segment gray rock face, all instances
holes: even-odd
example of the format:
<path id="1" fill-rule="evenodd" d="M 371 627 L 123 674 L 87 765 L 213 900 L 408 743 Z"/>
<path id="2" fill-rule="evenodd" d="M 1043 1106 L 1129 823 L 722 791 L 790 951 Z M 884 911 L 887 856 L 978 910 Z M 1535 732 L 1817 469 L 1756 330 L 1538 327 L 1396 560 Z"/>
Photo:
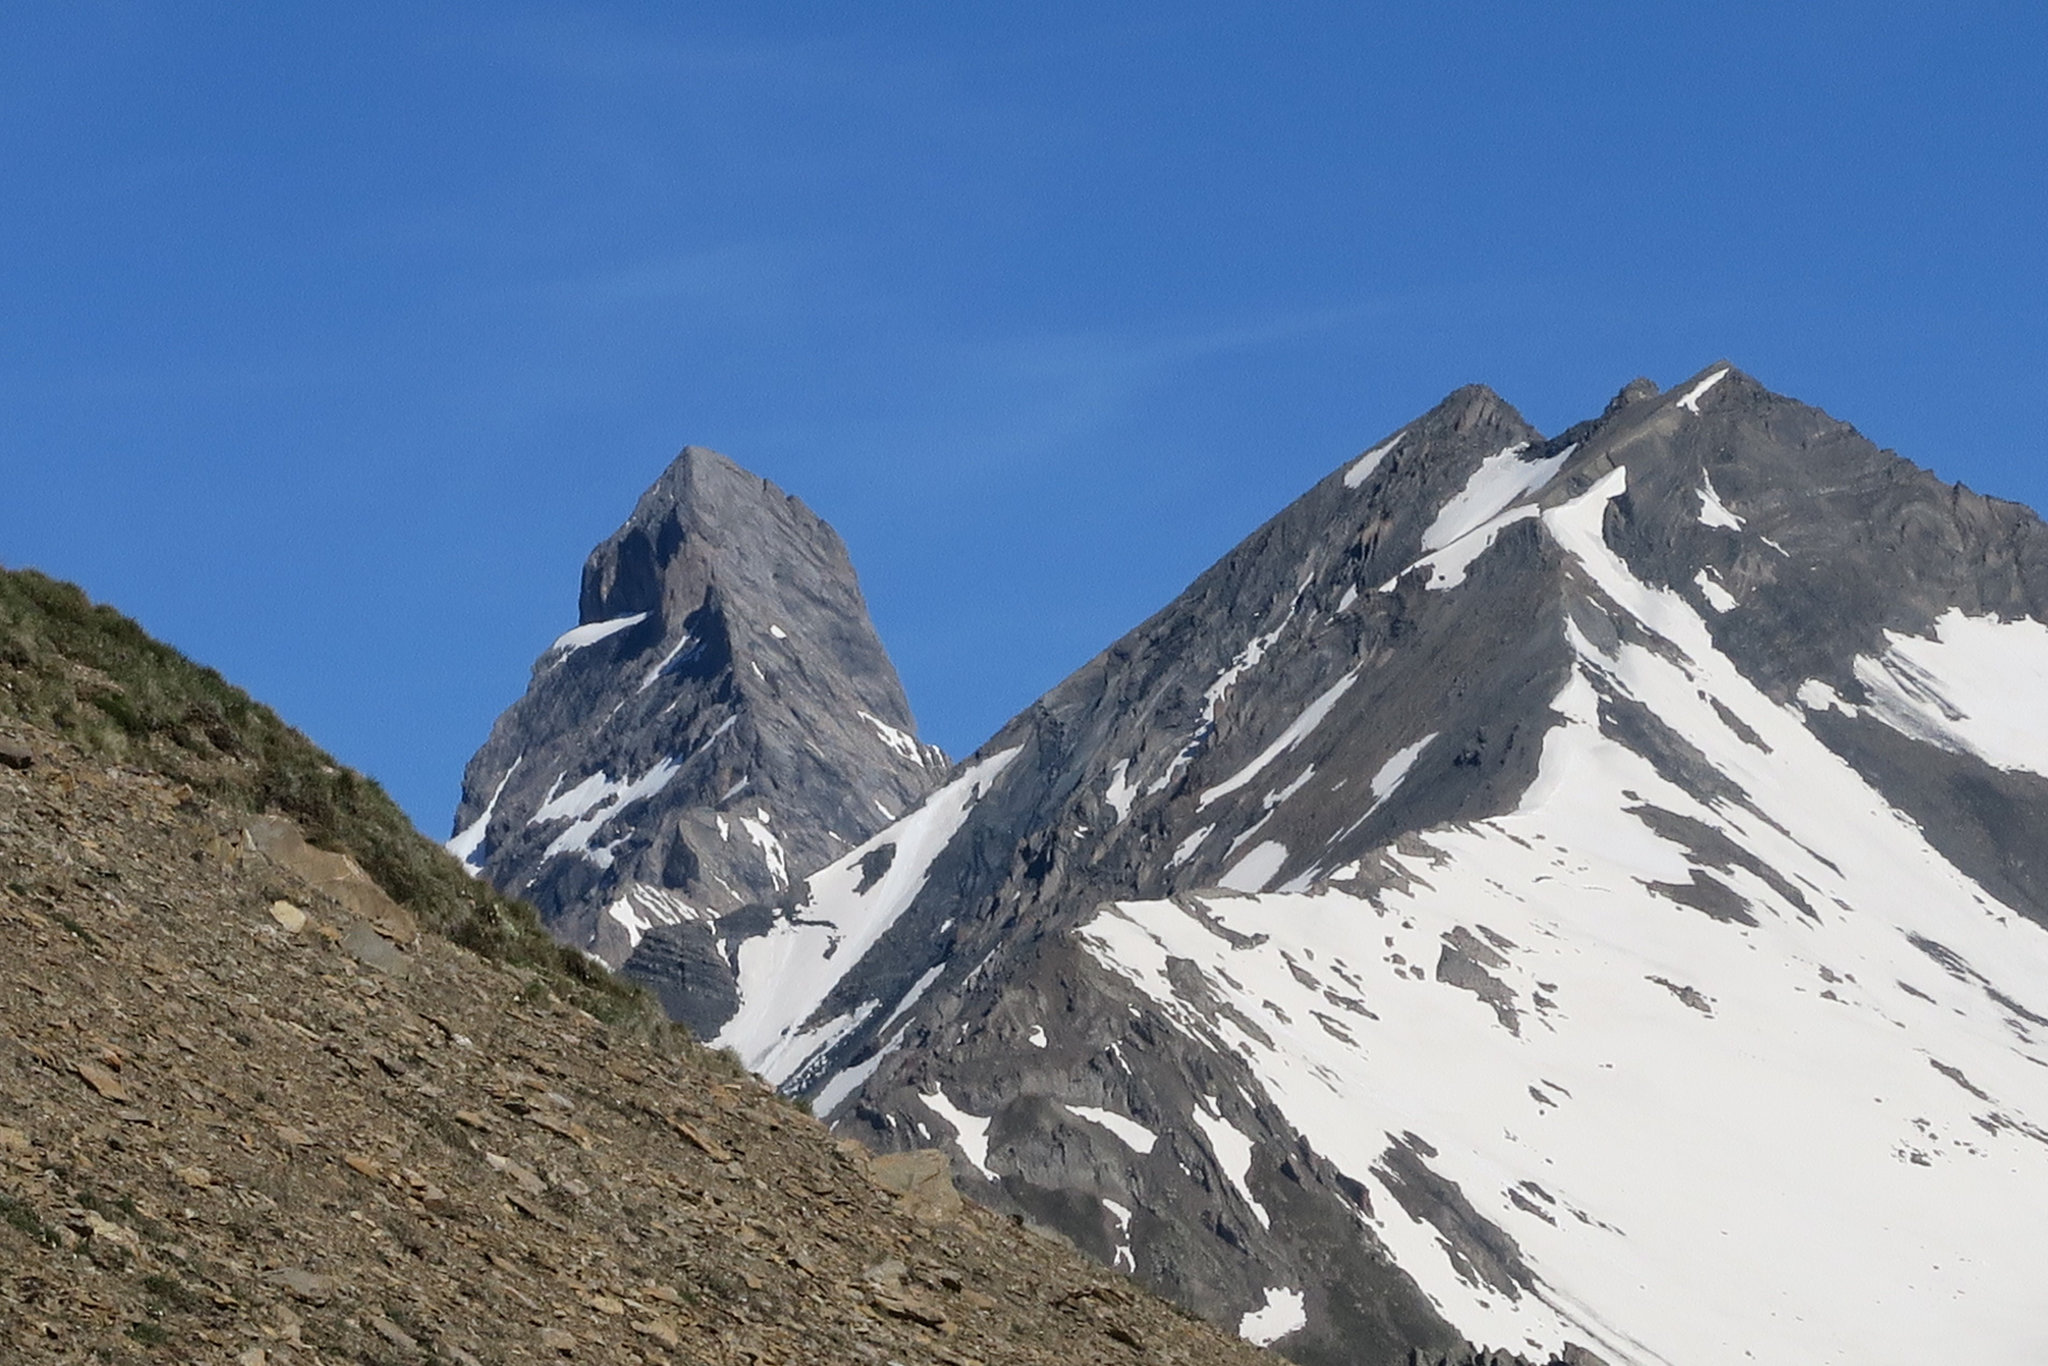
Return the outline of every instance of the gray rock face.
<path id="1" fill-rule="evenodd" d="M 1307 1363 L 1472 1360 L 1479 1342 L 1538 1359 L 1632 1363 L 1863 1357 L 2042 1349 L 1990 1325 L 2032 1322 L 2026 1278 L 1984 1271 L 2012 1209 L 2047 1207 L 2048 1092 L 2048 726 L 2048 531 L 2030 511 L 1946 485 L 1823 414 L 1717 365 L 1667 393 L 1637 380 L 1597 419 L 1546 439 L 1489 390 L 1470 388 L 1326 477 L 1149 619 L 1010 723 L 915 810 L 781 897 L 711 926 L 738 997 L 717 1038 L 847 1132 L 887 1150 L 945 1144 L 962 1189 L 1046 1226 L 1208 1316 Z M 1879 1283 L 1906 1274 L 1934 1290 L 1900 1310 Z"/>
<path id="2" fill-rule="evenodd" d="M 842 541 L 801 502 L 714 452 L 687 447 L 640 500 L 628 522 L 591 553 L 583 572 L 578 624 L 538 658 L 527 693 L 503 714 L 467 769 L 451 849 L 497 886 L 532 900 L 556 935 L 649 982 L 678 1016 L 713 1028 L 733 986 L 705 928 L 720 912 L 783 895 L 795 879 L 835 858 L 916 802 L 947 770 L 943 755 L 918 741 L 898 679 L 873 629 Z"/>

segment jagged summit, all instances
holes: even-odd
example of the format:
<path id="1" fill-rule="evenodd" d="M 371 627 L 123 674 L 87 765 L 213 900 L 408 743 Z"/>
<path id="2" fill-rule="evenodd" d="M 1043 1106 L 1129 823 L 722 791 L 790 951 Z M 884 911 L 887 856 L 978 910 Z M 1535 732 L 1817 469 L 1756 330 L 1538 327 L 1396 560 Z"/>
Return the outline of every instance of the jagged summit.
<path id="1" fill-rule="evenodd" d="M 1655 382 L 1645 377 L 1637 377 L 1622 388 L 1608 404 L 1603 416 L 1611 416 L 1624 408 L 1636 403 L 1655 399 L 1661 395 L 1662 390 Z"/>
<path id="2" fill-rule="evenodd" d="M 2048 1353 L 2024 1260 L 2048 1203 L 2048 728 L 2048 531 L 2030 511 L 1952 486 L 1721 362 L 1547 438 L 1491 391 L 1472 385 L 1339 466 L 1138 626 L 1000 730 L 919 807 L 815 874 L 786 902 L 726 916 L 719 930 L 736 985 L 716 1037 L 837 1125 L 883 1148 L 947 1141 L 962 1184 L 1302 1361 L 1380 1363 L 1473 1340 L 1615 1364 L 2033 1357 Z"/>
<path id="3" fill-rule="evenodd" d="M 557 935 L 619 966 L 652 930 L 660 932 L 640 975 L 667 996 L 684 964 L 717 970 L 704 925 L 721 911 L 779 895 L 797 877 L 841 853 L 916 801 L 946 770 L 943 755 L 915 740 L 913 719 L 893 667 L 873 630 L 844 542 L 802 502 L 709 449 L 688 446 L 641 497 L 623 527 L 593 550 L 583 570 L 578 623 L 539 656 L 527 694 L 506 711 L 468 768 L 451 848 L 493 883 L 535 901 Z"/>

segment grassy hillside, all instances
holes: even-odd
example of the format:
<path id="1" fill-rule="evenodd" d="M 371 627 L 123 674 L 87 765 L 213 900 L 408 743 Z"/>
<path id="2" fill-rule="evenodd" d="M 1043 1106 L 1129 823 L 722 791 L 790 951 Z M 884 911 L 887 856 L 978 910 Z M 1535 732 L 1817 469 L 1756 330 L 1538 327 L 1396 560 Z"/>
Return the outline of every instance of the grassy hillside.
<path id="1" fill-rule="evenodd" d="M 137 624 L 111 608 L 93 604 L 79 588 L 34 571 L 0 570 L 0 722 L 10 719 L 66 738 L 99 759 L 165 774 L 241 810 L 288 814 L 317 846 L 349 855 L 427 928 L 485 956 L 535 970 L 548 987 L 607 1022 L 656 1026 L 661 1015 L 649 996 L 548 937 L 531 908 L 468 876 L 455 859 L 419 832 L 377 783 L 345 767 L 215 672 L 150 638 Z"/>

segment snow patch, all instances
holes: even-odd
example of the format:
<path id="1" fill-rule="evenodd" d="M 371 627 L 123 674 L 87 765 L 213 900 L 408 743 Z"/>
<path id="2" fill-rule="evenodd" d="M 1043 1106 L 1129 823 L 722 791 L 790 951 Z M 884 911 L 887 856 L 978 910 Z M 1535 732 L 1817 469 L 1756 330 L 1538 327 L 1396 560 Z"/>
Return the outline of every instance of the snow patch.
<path id="1" fill-rule="evenodd" d="M 1264 1290 L 1264 1302 L 1260 1308 L 1246 1313 L 1239 1322 L 1238 1336 L 1257 1346 L 1264 1347 L 1305 1326 L 1307 1322 L 1304 1296 L 1301 1291 L 1274 1287 Z"/>
<path id="2" fill-rule="evenodd" d="M 914 736 L 881 720 L 865 710 L 856 713 L 873 726 L 882 740 L 891 750 L 912 761 L 921 761 L 920 747 Z"/>
<path id="3" fill-rule="evenodd" d="M 740 816 L 740 826 L 762 853 L 766 867 L 778 888 L 787 887 L 789 883 L 785 851 L 779 839 L 768 827 L 768 814 L 764 807 L 757 817 Z"/>
<path id="4" fill-rule="evenodd" d="M 1243 787 L 1282 754 L 1292 749 L 1316 729 L 1346 692 L 1357 682 L 1360 673 L 1353 669 L 1315 699 L 1254 759 L 1225 781 L 1204 791 L 1198 799 L 1198 810 Z"/>
<path id="5" fill-rule="evenodd" d="M 686 631 L 670 649 L 643 677 L 638 687 L 638 692 L 644 692 L 651 687 L 676 659 L 692 653 L 699 643 L 692 633 Z"/>
<path id="6" fill-rule="evenodd" d="M 1248 1184 L 1254 1153 L 1252 1142 L 1229 1122 L 1208 1112 L 1206 1102 L 1193 1110 L 1192 1119 L 1205 1135 L 1223 1176 L 1251 1209 L 1263 1228 L 1270 1228 L 1270 1219 L 1263 1207 L 1251 1194 Z"/>
<path id="7" fill-rule="evenodd" d="M 964 1157 L 992 1183 L 1000 1180 L 988 1164 L 988 1139 L 989 1119 L 973 1116 L 954 1105 L 941 1089 L 921 1096 L 926 1107 L 953 1127 L 956 1133 L 956 1145 Z"/>
<path id="8" fill-rule="evenodd" d="M 1119 1244 L 1113 1257 L 1113 1268 L 1135 1273 L 1135 1264 L 1129 1243 L 1129 1228 L 1133 1210 L 1115 1201 L 1101 1196 L 1101 1203 L 1117 1222 Z"/>
<path id="9" fill-rule="evenodd" d="M 1730 370 L 1724 367 L 1698 382 L 1683 396 L 1677 400 L 1676 406 L 1689 411 L 1698 417 L 1700 400 L 1729 374 Z"/>
<path id="10" fill-rule="evenodd" d="M 1107 1130 L 1135 1152 L 1141 1155 L 1150 1154 L 1159 1137 L 1152 1129 L 1109 1109 L 1068 1104 L 1065 1108 L 1080 1118 Z"/>
<path id="11" fill-rule="evenodd" d="M 1127 816 L 1139 790 L 1137 784 L 1127 777 L 1131 765 L 1129 758 L 1120 761 L 1111 772 L 1104 793 L 1104 800 L 1114 811 L 1116 820 L 1120 822 Z"/>
<path id="12" fill-rule="evenodd" d="M 808 878 L 808 896 L 764 934 L 740 944 L 736 967 L 741 1007 L 713 1041 L 715 1046 L 733 1048 L 748 1066 L 779 1086 L 831 1046 L 805 1026 L 843 976 L 851 971 L 921 893 L 932 864 L 957 832 L 986 784 L 993 782 L 1023 750 L 1018 745 L 965 767 L 951 782 L 928 796 L 922 805 Z M 889 867 L 863 894 L 854 890 L 868 880 L 861 866 L 865 856 L 885 845 L 895 846 Z"/>
<path id="13" fill-rule="evenodd" d="M 610 866 L 610 854 L 590 849 L 590 839 L 614 817 L 637 802 L 658 795 L 674 778 L 682 766 L 677 759 L 667 756 L 635 780 L 615 782 L 600 770 L 542 807 L 529 824 L 570 816 L 571 824 L 556 836 L 543 853 L 543 861 L 574 851 L 603 866 Z"/>
<path id="14" fill-rule="evenodd" d="M 497 784 L 479 817 L 445 843 L 444 847 L 459 860 L 472 876 L 479 876 L 483 869 L 471 861 L 485 839 L 490 821 L 500 798 L 512 775 L 523 760 L 523 754 L 511 766 Z"/>
<path id="15" fill-rule="evenodd" d="M 636 947 L 648 931 L 657 926 L 674 925 L 689 920 L 710 920 L 711 916 L 668 890 L 639 883 L 629 883 L 621 894 L 606 906 L 604 914 L 626 932 L 629 949 Z"/>
<path id="16" fill-rule="evenodd" d="M 1701 590 L 1712 609 L 1718 613 L 1724 613 L 1738 606 L 1738 600 L 1721 585 L 1709 570 L 1703 568 L 1695 575 L 1694 582 Z"/>
<path id="17" fill-rule="evenodd" d="M 1530 461 L 1522 458 L 1529 445 L 1525 441 L 1510 446 L 1482 461 L 1459 492 L 1443 505 L 1421 541 L 1424 553 L 1440 550 L 1481 528 L 1549 481 L 1575 447 L 1569 447 L 1552 457 Z"/>
<path id="18" fill-rule="evenodd" d="M 1169 860 L 1169 868 L 1178 868 L 1187 862 L 1194 854 L 1201 844 L 1214 830 L 1216 826 L 1212 824 L 1201 827 L 1182 840 Z"/>
<path id="19" fill-rule="evenodd" d="M 1218 879 L 1218 887 L 1249 893 L 1261 892 L 1280 869 L 1290 854 L 1286 846 L 1278 841 L 1269 840 L 1259 843 Z"/>
<path id="20" fill-rule="evenodd" d="M 1346 487 L 1354 489 L 1360 486 L 1372 473 L 1405 435 L 1405 428 L 1381 445 L 1366 452 L 1346 471 L 1343 480 Z"/>
<path id="21" fill-rule="evenodd" d="M 2048 775 L 2048 625 L 2023 617 L 2008 622 L 1993 616 L 1970 616 L 1953 607 L 1934 622 L 1932 638 L 1886 632 L 1888 647 L 1878 658 L 1858 657 L 1853 664 L 1855 676 L 1871 694 L 1869 713 L 1903 734 L 1950 750 L 1974 755 L 1997 768 Z"/>
<path id="22" fill-rule="evenodd" d="M 1713 487 L 1710 476 L 1703 474 L 1701 488 L 1697 491 L 1701 506 L 1698 519 L 1702 525 L 1740 531 L 1745 524 L 1744 519 L 1727 508 Z"/>
<path id="23" fill-rule="evenodd" d="M 564 656 L 608 638 L 645 620 L 649 614 L 641 612 L 630 615 L 580 625 L 564 633 L 555 640 L 546 653 L 550 655 L 558 653 Z"/>

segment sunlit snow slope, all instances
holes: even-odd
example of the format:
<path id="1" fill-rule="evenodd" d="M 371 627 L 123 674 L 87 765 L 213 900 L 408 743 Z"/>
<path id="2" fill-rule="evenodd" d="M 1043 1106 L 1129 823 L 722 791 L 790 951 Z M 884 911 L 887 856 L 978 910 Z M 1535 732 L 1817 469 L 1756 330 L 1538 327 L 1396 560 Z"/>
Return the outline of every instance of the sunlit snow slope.
<path id="1" fill-rule="evenodd" d="M 1377 891 L 1338 883 L 1312 893 L 1118 903 L 1082 930 L 1090 949 L 1188 1031 L 1245 1056 L 1277 1109 L 1320 1153 L 1384 1191 L 1374 1228 L 1455 1323 L 1476 1339 L 1519 1346 L 1584 1340 L 1615 1362 L 1939 1361 L 1961 1341 L 2024 1361 L 2048 1357 L 2036 1267 L 2024 1251 L 2048 1222 L 2048 1052 L 2034 1034 L 2048 1008 L 2048 935 L 1976 887 L 1808 728 L 1798 708 L 1770 700 L 1719 652 L 1692 605 L 1638 581 L 1600 538 L 1604 504 L 1626 486 L 1620 467 L 1585 494 L 1544 514 L 1544 525 L 1614 609 L 1655 635 L 1603 651 L 1574 633 L 1577 668 L 1552 704 L 1564 721 L 1546 736 L 1538 777 L 1515 812 L 1462 828 L 1432 829 L 1373 868 Z M 1518 1245 L 1529 1274 L 1495 1281 L 1408 1211 L 1383 1154 L 1400 1135 Z M 1693 742 L 1734 791 L 1706 801 L 1600 730 L 1602 699 L 1634 699 Z M 1972 717 L 1991 752 L 2021 754 L 2037 703 Z M 2022 668 L 2047 659 L 2028 624 L 2000 626 Z M 1215 1010 L 1220 1000 L 1261 1025 L 1261 1038 Z"/>
<path id="2" fill-rule="evenodd" d="M 1947 486 L 1824 415 L 1716 365 L 1667 392 L 1638 380 L 1596 420 L 1546 439 L 1488 391 L 1469 388 L 1342 467 L 1003 731 L 937 795 L 823 872 L 786 907 L 721 920 L 744 997 L 725 1040 L 847 1131 L 885 1148 L 949 1144 L 963 1188 L 1050 1227 L 1214 1319 L 1305 1362 L 1392 1363 L 1486 1344 L 1575 1365 L 2048 1360 L 2029 1249 L 2048 1216 L 2048 674 L 2048 531 L 2029 511 Z"/>

